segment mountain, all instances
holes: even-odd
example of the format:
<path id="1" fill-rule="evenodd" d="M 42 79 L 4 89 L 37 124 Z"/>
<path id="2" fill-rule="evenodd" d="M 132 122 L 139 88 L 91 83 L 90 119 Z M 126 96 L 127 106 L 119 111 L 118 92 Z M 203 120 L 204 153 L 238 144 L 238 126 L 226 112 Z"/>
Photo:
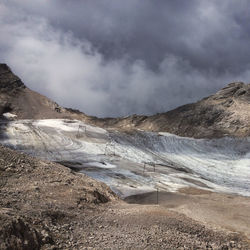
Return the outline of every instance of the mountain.
<path id="1" fill-rule="evenodd" d="M 26 87 L 18 77 L 13 74 L 7 65 L 1 64 L 0 69 L 0 117 L 0 163 L 0 249 L 53 249 L 57 246 L 61 249 L 106 248 L 127 248 L 176 249 L 184 246 L 189 249 L 204 249 L 211 245 L 216 249 L 249 249 L 250 173 L 250 138 L 238 138 L 226 137 L 218 139 L 199 139 L 182 137 L 168 133 L 150 131 L 166 131 L 178 134 L 199 137 L 220 136 L 227 133 L 236 134 L 234 128 L 240 124 L 247 131 L 248 122 L 247 115 L 249 86 L 242 83 L 234 83 L 214 95 L 194 104 L 186 105 L 175 110 L 153 116 L 132 116 L 125 118 L 111 118 L 101 119 L 85 115 L 79 111 L 61 107 L 56 103 Z M 127 204 L 120 200 L 118 196 L 128 202 L 137 204 Z M 241 121 L 235 125 L 234 122 L 237 118 Z M 229 229 L 235 233 L 230 234 Z"/>
<path id="2" fill-rule="evenodd" d="M 113 127 L 128 129 L 135 128 L 148 131 L 161 132 L 169 132 L 181 136 L 199 138 L 215 138 L 222 137 L 227 135 L 239 137 L 250 136 L 250 84 L 245 84 L 241 82 L 237 82 L 235 83 L 231 83 L 227 86 L 216 93 L 195 103 L 185 105 L 164 113 L 157 114 L 152 116 L 139 116 L 135 115 L 124 118 L 111 119 L 96 119 L 96 124 L 100 126 Z"/>
<path id="3" fill-rule="evenodd" d="M 12 73 L 11 69 L 5 64 L 0 64 L 0 117 L 5 113 L 11 113 L 15 115 L 17 119 L 38 119 L 61 118 L 67 118 L 72 119 L 76 118 L 76 112 L 72 113 L 71 111 L 59 106 L 59 105 L 48 98 L 36 92 L 31 90 L 27 87 L 24 84 L 19 77 Z M 84 113 L 78 113 L 77 116 L 78 119 L 84 117 Z"/>
<path id="4" fill-rule="evenodd" d="M 169 132 L 181 136 L 199 138 L 216 138 L 228 135 L 230 136 L 243 137 L 250 135 L 250 84 L 245 84 L 241 82 L 231 83 L 216 93 L 195 103 L 185 105 L 170 111 L 150 116 L 132 115 L 132 116 L 117 118 L 100 118 L 89 116 L 76 110 L 61 107 L 56 103 L 26 87 L 18 77 L 14 75 L 6 64 L 0 64 L 0 115 L 6 112 L 10 112 L 17 115 L 17 119 L 30 119 L 61 118 L 76 119 L 81 120 L 93 125 L 108 128 L 114 128 L 124 130 L 142 129 L 146 131 L 163 132 Z"/>

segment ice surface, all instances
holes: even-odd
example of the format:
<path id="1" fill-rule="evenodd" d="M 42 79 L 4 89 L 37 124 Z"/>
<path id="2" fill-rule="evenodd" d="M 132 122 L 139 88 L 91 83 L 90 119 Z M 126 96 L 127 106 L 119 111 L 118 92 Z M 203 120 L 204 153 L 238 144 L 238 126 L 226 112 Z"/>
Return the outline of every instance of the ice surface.
<path id="1" fill-rule="evenodd" d="M 235 193 L 250 196 L 250 138 L 238 139 L 226 137 L 219 139 L 199 139 L 185 138 L 167 133 L 157 133 L 138 131 L 131 133 L 123 133 L 116 131 L 108 131 L 104 129 L 88 125 L 82 122 L 75 120 L 47 119 L 49 120 L 27 120 L 11 121 L 0 126 L 5 135 L 1 137 L 1 143 L 14 148 L 42 158 L 54 161 L 62 161 L 72 162 L 72 165 L 77 164 L 81 171 L 95 178 L 108 184 L 112 189 L 123 197 L 137 193 L 153 191 L 157 188 L 174 192 L 180 188 L 189 186 L 222 192 Z"/>

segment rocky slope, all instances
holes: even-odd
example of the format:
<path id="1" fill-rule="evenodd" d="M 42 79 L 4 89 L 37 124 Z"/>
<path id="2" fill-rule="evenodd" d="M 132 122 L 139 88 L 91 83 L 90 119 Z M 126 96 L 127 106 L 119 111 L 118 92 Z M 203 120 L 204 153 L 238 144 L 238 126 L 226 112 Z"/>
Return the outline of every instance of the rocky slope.
<path id="1" fill-rule="evenodd" d="M 65 245 L 70 244 L 69 239 L 65 238 L 69 233 L 66 228 L 62 229 L 60 226 L 63 221 L 70 221 L 74 214 L 84 214 L 86 210 L 94 209 L 98 210 L 98 204 L 102 204 L 117 200 L 116 196 L 107 186 L 92 179 L 82 174 L 78 174 L 65 167 L 58 164 L 42 161 L 0 146 L 0 249 L 39 249 L 46 245 L 45 250 L 51 245 L 57 245 L 64 241 Z M 62 236 L 58 236 L 56 231 L 52 232 L 53 225 L 56 225 L 54 230 L 59 230 Z"/>
<path id="2" fill-rule="evenodd" d="M 68 169 L 58 164 L 42 161 L 0 146 L 0 249 L 23 249 L 27 250 L 32 249 L 127 249 L 249 249 L 249 243 L 246 237 L 239 233 L 230 233 L 204 225 L 185 216 L 160 206 L 153 205 L 141 206 L 143 205 L 126 204 L 118 199 L 108 187 L 89 178 L 82 174 L 75 173 Z"/>
<path id="3" fill-rule="evenodd" d="M 166 132 L 188 137 L 202 138 L 221 137 L 227 135 L 241 137 L 250 136 L 250 84 L 245 84 L 241 82 L 232 83 L 216 93 L 195 103 L 185 105 L 173 110 L 163 113 L 150 116 L 141 116 L 135 115 L 124 118 L 106 118 L 102 119 L 85 115 L 79 111 L 60 107 L 59 105 L 45 97 L 27 88 L 18 77 L 13 74 L 7 65 L 0 63 L 0 116 L 5 112 L 10 112 L 17 115 L 17 119 L 30 119 L 59 118 L 78 119 L 97 126 L 108 128 L 114 128 L 126 130 L 137 129 L 142 129 L 147 131 Z"/>
<path id="4" fill-rule="evenodd" d="M 56 103 L 44 96 L 27 88 L 18 76 L 14 75 L 9 67 L 5 64 L 0 64 L 0 118 L 3 113 L 11 112 L 12 114 L 16 115 L 16 119 L 25 119 L 64 118 L 74 119 L 75 118 L 82 119 L 86 116 L 82 113 L 74 113 L 66 109 L 61 107 Z"/>

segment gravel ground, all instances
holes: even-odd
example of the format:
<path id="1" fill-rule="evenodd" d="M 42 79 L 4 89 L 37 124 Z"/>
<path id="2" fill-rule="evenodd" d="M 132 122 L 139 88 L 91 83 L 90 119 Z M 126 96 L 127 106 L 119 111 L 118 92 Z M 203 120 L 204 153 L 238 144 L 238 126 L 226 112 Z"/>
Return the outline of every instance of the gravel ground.
<path id="1" fill-rule="evenodd" d="M 0 249 L 134 249 L 250 249 L 250 245 L 246 237 L 239 233 L 230 233 L 207 226 L 161 205 L 148 205 L 128 204 L 121 200 L 106 186 L 82 174 L 76 173 L 58 164 L 39 160 L 0 146 Z"/>

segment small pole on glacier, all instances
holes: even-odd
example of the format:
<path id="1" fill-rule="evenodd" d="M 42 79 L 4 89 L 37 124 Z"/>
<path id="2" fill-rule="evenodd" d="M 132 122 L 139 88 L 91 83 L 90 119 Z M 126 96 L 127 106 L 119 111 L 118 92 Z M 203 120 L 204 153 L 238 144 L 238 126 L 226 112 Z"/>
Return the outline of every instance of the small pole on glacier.
<path id="1" fill-rule="evenodd" d="M 156 191 L 157 199 L 157 204 L 159 204 L 159 190 L 157 186 L 157 193 Z"/>

